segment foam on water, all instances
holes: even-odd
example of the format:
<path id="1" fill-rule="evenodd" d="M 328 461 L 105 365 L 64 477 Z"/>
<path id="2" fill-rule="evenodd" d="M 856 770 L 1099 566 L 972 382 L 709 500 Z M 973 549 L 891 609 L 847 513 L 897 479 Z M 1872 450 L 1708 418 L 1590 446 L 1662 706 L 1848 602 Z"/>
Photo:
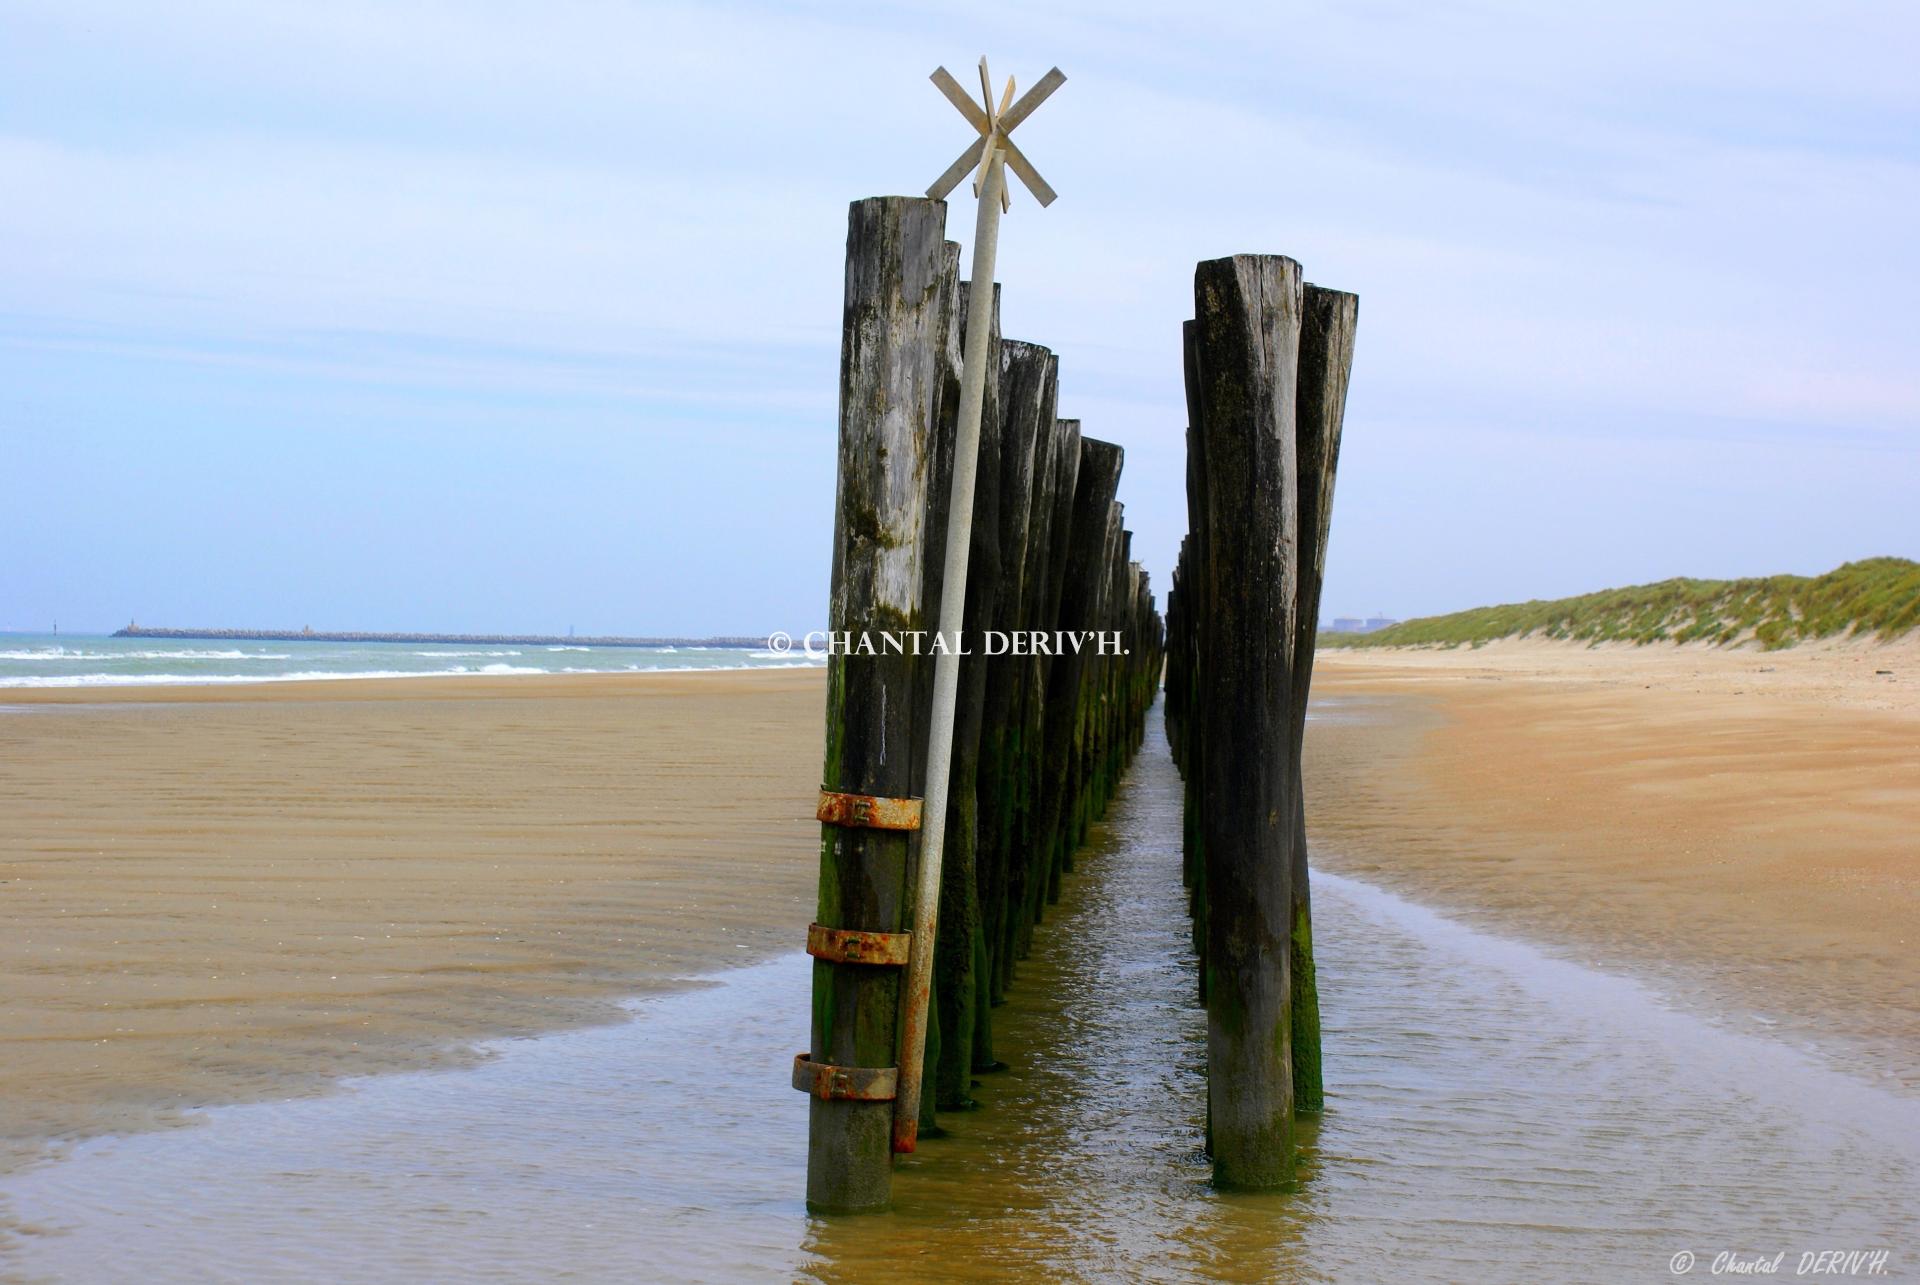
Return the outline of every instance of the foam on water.
<path id="1" fill-rule="evenodd" d="M 480 648 L 392 643 L 286 642 L 270 650 L 169 643 L 150 639 L 90 638 L 80 642 L 67 635 L 13 635 L 0 654 L 0 689 L 123 687 L 422 677 L 444 675 L 531 675 L 553 673 L 603 673 L 709 669 L 737 669 L 824 664 L 799 656 L 736 648 L 613 647 Z"/>
<path id="2" fill-rule="evenodd" d="M 413 656 L 425 658 L 460 657 L 517 657 L 523 654 L 518 650 L 469 650 L 443 649 L 443 650 L 412 651 Z"/>

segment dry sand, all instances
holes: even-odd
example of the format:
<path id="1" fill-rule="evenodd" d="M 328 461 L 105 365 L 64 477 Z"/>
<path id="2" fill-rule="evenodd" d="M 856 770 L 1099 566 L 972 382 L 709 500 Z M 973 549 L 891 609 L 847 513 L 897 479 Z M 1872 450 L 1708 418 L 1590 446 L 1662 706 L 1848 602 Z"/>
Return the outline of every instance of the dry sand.
<path id="1" fill-rule="evenodd" d="M 823 683 L 820 672 L 785 672 L 352 681 L 5 694 L 0 729 L 0 1167 L 17 1162 L 43 1140 L 166 1123 L 180 1107 L 309 1092 L 342 1075 L 453 1063 L 467 1041 L 614 1017 L 613 998 L 801 945 L 813 907 Z"/>
<path id="2" fill-rule="evenodd" d="M 1920 784 L 1920 638 L 1898 644 L 1810 646 L 1779 652 L 1507 642 L 1477 649 L 1321 652 L 1314 694 L 1332 705 L 1309 734 L 1309 820 L 1318 861 L 1611 966 L 1625 965 L 1753 1030 L 1772 1024 L 1869 1076 L 1920 1084 Z"/>

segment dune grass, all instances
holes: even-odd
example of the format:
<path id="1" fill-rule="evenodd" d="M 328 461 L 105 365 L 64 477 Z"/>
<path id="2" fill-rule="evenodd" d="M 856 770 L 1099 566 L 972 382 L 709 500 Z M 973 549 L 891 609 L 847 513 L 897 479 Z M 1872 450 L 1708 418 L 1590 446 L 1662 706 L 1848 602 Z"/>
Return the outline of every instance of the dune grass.
<path id="1" fill-rule="evenodd" d="M 1884 557 L 1851 562 L 1816 578 L 1788 575 L 1736 580 L 1673 579 L 1562 599 L 1488 607 L 1403 622 L 1368 634 L 1320 632 L 1318 642 L 1321 647 L 1478 646 L 1496 639 L 1530 636 L 1559 640 L 1647 644 L 1701 642 L 1723 645 L 1753 641 L 1769 651 L 1816 639 L 1869 635 L 1884 640 L 1901 636 L 1920 623 L 1920 562 Z"/>

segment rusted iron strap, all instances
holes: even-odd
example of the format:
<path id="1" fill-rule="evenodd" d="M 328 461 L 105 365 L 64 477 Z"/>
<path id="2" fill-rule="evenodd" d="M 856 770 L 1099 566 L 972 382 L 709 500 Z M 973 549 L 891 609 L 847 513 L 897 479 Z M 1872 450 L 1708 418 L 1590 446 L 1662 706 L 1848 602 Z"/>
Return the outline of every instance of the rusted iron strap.
<path id="1" fill-rule="evenodd" d="M 809 926 L 806 950 L 813 957 L 831 962 L 888 966 L 904 966 L 908 962 L 911 934 L 830 928 L 814 923 Z"/>
<path id="2" fill-rule="evenodd" d="M 848 1068 L 810 1061 L 806 1052 L 795 1055 L 792 1074 L 792 1087 L 824 1100 L 880 1102 L 893 1100 L 896 1096 L 897 1072 L 896 1068 Z"/>
<path id="3" fill-rule="evenodd" d="M 915 798 L 892 798 L 835 792 L 822 787 L 816 817 L 825 824 L 899 831 L 917 830 L 921 828 L 922 800 Z"/>

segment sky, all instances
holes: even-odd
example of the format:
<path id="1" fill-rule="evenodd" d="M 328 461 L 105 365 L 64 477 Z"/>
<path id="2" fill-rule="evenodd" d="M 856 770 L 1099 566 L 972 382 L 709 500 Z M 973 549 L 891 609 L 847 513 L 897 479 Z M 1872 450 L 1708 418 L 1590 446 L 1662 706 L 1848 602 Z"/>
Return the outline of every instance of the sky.
<path id="1" fill-rule="evenodd" d="M 341 0 L 6 0 L 0 7 L 0 628 L 106 630 L 125 624 L 663 634 L 797 632 L 825 621 L 846 204 L 869 194 L 919 194 L 960 150 L 970 130 L 926 79 L 942 63 L 968 82 L 979 54 L 1026 85 L 1057 63 L 1070 79 L 1017 135 L 1061 198 L 1043 211 L 1017 187 L 998 247 L 1004 332 L 1060 354 L 1060 413 L 1127 450 L 1120 492 L 1138 556 L 1162 592 L 1186 522 L 1180 341 L 1196 261 L 1237 252 L 1287 253 L 1317 282 L 1361 296 L 1323 615 L 1417 615 L 1678 576 L 1816 573 L 1861 556 L 1920 556 L 1920 76 L 1920 10 L 1897 3 L 1150 3 L 780 4 Z M 948 233 L 967 242 L 972 210 L 956 198 Z"/>

